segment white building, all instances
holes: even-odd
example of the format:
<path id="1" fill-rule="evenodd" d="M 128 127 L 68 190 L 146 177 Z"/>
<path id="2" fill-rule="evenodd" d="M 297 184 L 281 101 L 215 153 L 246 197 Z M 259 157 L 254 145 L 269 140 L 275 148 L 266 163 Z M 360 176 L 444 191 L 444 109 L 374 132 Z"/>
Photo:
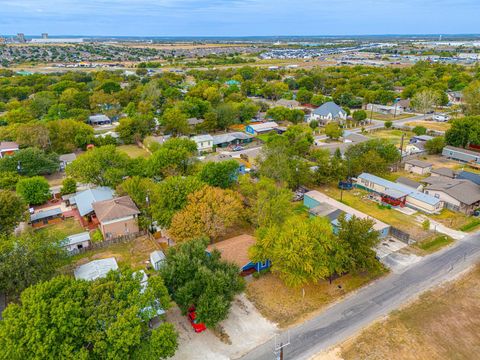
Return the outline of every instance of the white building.
<path id="1" fill-rule="evenodd" d="M 87 231 L 88 232 L 84 232 L 77 234 L 71 235 L 66 238 L 63 246 L 65 247 L 68 252 L 74 252 L 83 248 L 88 248 L 90 245 L 90 240 L 91 240 L 89 232 Z"/>
<path id="2" fill-rule="evenodd" d="M 213 149 L 213 138 L 211 135 L 208 134 L 204 135 L 200 135 L 194 136 L 190 139 L 196 143 L 198 152 L 200 153 L 205 152 L 211 152 Z"/>
<path id="3" fill-rule="evenodd" d="M 166 259 L 165 255 L 162 251 L 158 250 L 153 252 L 150 255 L 150 262 L 153 268 L 158 271 L 162 266 Z"/>
<path id="4" fill-rule="evenodd" d="M 108 272 L 118 270 L 118 265 L 115 258 L 113 257 L 110 258 L 95 260 L 80 266 L 75 269 L 74 275 L 77 280 L 83 280 L 92 281 L 97 279 L 106 277 Z"/>
<path id="5" fill-rule="evenodd" d="M 325 103 L 313 111 L 308 118 L 309 123 L 314 120 L 325 124 L 331 121 L 337 121 L 341 122 L 347 120 L 347 113 L 340 106 L 335 103 L 330 101 Z"/>

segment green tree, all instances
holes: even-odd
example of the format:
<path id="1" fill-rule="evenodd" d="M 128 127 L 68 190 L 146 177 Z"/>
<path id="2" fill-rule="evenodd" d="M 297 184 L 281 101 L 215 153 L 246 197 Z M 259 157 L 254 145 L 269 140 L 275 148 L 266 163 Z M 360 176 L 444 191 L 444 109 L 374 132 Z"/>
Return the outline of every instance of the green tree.
<path id="1" fill-rule="evenodd" d="M 25 216 L 26 206 L 23 200 L 17 195 L 13 192 L 9 190 L 0 190 L 0 234 L 10 234 L 20 222 L 24 220 Z"/>
<path id="2" fill-rule="evenodd" d="M 480 115 L 480 81 L 478 80 L 473 82 L 468 86 L 464 89 L 463 94 L 465 105 L 466 115 Z"/>
<path id="3" fill-rule="evenodd" d="M 348 171 L 348 176 L 356 176 L 363 172 L 367 172 L 380 175 L 388 171 L 389 167 L 400 160 L 400 154 L 398 150 L 395 146 L 384 139 L 373 139 L 368 141 L 351 146 L 345 151 L 345 155 Z"/>
<path id="4" fill-rule="evenodd" d="M 167 176 L 182 175 L 187 175 L 192 166 L 195 162 L 193 158 L 197 151 L 195 142 L 187 139 L 182 139 L 174 138 L 167 141 L 153 152 L 152 156 L 147 160 L 146 167 L 146 171 L 149 176 L 166 178 Z"/>
<path id="5" fill-rule="evenodd" d="M 211 186 L 218 187 L 225 189 L 231 187 L 236 181 L 238 177 L 239 163 L 235 160 L 227 160 L 229 161 L 215 162 L 208 162 L 203 165 L 198 175 L 199 179 L 203 182 Z"/>
<path id="6" fill-rule="evenodd" d="M 68 177 L 64 179 L 62 183 L 61 194 L 63 195 L 72 194 L 76 192 L 77 190 L 77 181 L 73 179 Z"/>
<path id="7" fill-rule="evenodd" d="M 148 321 L 158 311 L 169 307 L 169 296 L 161 278 L 157 276 L 150 276 L 146 286 L 141 283 L 142 273 L 134 273 L 129 268 L 121 271 L 111 272 L 104 278 L 89 282 L 75 280 L 71 277 L 61 276 L 33 286 L 22 292 L 20 304 L 11 303 L 4 312 L 4 318 L 0 326 L 0 358 L 21 359 L 30 358 L 32 354 L 39 358 L 118 359 L 122 358 L 147 359 L 151 360 L 168 357 L 174 354 L 177 347 L 177 334 L 169 323 L 161 324 L 155 331 L 149 328 Z M 36 323 L 31 321 L 32 318 L 38 319 Z"/>
<path id="8" fill-rule="evenodd" d="M 300 88 L 297 93 L 296 96 L 297 101 L 298 101 L 303 104 L 309 104 L 313 96 L 313 92 L 308 90 L 304 88 Z"/>
<path id="9" fill-rule="evenodd" d="M 429 140 L 425 143 L 425 148 L 429 154 L 441 154 L 443 149 L 445 146 L 445 138 L 440 136 L 441 137 L 434 137 L 433 139 Z"/>
<path id="10" fill-rule="evenodd" d="M 367 114 L 365 110 L 358 110 L 354 111 L 352 116 L 355 121 L 358 122 L 365 121 L 363 120 L 367 119 Z"/>
<path id="11" fill-rule="evenodd" d="M 336 140 L 340 138 L 343 134 L 343 130 L 339 125 L 337 122 L 329 122 L 325 127 L 325 133 L 330 139 L 334 139 Z"/>
<path id="12" fill-rule="evenodd" d="M 66 257 L 66 252 L 62 246 L 57 234 L 51 233 L 36 233 L 24 232 L 19 236 L 7 235 L 3 235 L 0 241 L 0 291 L 5 293 L 10 296 L 17 296 L 25 289 L 39 282 L 50 279 L 55 273 L 57 268 L 63 264 Z"/>
<path id="13" fill-rule="evenodd" d="M 155 123 L 152 117 L 143 115 L 145 116 L 138 116 L 126 118 L 122 118 L 119 125 L 116 130 L 122 140 L 126 143 L 133 143 L 141 141 L 144 137 L 151 134 L 155 126 Z"/>
<path id="14" fill-rule="evenodd" d="M 176 135 L 189 134 L 190 130 L 187 119 L 187 115 L 178 108 L 168 108 L 164 113 L 161 118 L 161 124 L 163 125 L 165 133 L 170 133 Z"/>
<path id="15" fill-rule="evenodd" d="M 393 122 L 391 121 L 385 121 L 384 124 L 385 128 L 389 129 L 392 128 L 393 124 Z"/>
<path id="16" fill-rule="evenodd" d="M 433 90 L 429 89 L 425 89 L 415 94 L 415 95 L 412 99 L 412 104 L 414 109 L 419 112 L 425 114 L 433 110 L 438 103 L 439 99 L 437 92 Z"/>
<path id="17" fill-rule="evenodd" d="M 22 175 L 29 176 L 43 175 L 50 174 L 58 170 L 59 164 L 58 156 L 54 153 L 47 154 L 42 150 L 35 148 L 26 148 L 16 152 L 11 156 L 0 159 L 0 171 L 17 172 Z"/>
<path id="18" fill-rule="evenodd" d="M 109 186 L 114 187 L 120 183 L 123 177 L 129 175 L 129 166 L 131 163 L 130 159 L 127 155 L 116 150 L 115 146 L 111 145 L 99 147 L 90 150 L 79 156 L 77 159 L 67 166 L 66 170 L 66 174 L 79 182 L 86 183 L 92 183 L 101 186 Z"/>
<path id="19" fill-rule="evenodd" d="M 421 135 L 425 135 L 427 132 L 427 128 L 423 126 L 415 126 L 412 130 L 417 136 Z"/>
<path id="20" fill-rule="evenodd" d="M 244 280 L 238 275 L 240 269 L 235 265 L 220 260 L 220 253 L 216 250 L 212 251 L 210 255 L 206 254 L 207 240 L 196 239 L 169 249 L 166 262 L 161 269 L 161 275 L 173 299 L 184 313 L 193 305 L 196 307 L 196 312 L 199 322 L 204 322 L 206 326 L 212 328 L 227 317 L 233 297 L 245 288 Z"/>
<path id="21" fill-rule="evenodd" d="M 26 178 L 19 180 L 16 186 L 16 190 L 19 195 L 25 200 L 25 202 L 31 205 L 39 205 L 45 203 L 51 197 L 50 188 L 49 184 L 45 178 L 40 176 L 35 176 L 37 177 Z"/>
<path id="22" fill-rule="evenodd" d="M 445 136 L 445 140 L 448 145 L 459 147 L 467 147 L 470 143 L 475 144 L 480 144 L 480 116 L 474 116 L 468 117 L 453 120 L 451 128 L 446 131 Z"/>

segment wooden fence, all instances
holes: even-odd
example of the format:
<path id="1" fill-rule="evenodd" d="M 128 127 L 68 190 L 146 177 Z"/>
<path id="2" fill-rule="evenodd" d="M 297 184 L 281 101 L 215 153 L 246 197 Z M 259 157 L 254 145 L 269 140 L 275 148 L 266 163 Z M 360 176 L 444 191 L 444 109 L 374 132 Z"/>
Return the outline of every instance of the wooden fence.
<path id="1" fill-rule="evenodd" d="M 90 242 L 90 246 L 79 249 L 73 249 L 70 253 L 71 255 L 75 255 L 80 253 L 84 253 L 93 250 L 102 249 L 111 245 L 116 244 L 123 243 L 127 243 L 141 236 L 147 235 L 152 236 L 145 230 L 125 235 L 110 239 L 104 240 L 100 242 Z"/>

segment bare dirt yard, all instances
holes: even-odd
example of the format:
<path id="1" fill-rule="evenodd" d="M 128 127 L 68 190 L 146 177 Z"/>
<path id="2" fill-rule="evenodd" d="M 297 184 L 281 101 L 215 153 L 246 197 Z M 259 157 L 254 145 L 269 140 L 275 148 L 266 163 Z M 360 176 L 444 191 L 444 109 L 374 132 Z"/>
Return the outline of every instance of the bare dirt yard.
<path id="1" fill-rule="evenodd" d="M 478 359 L 480 351 L 480 313 L 478 309 L 480 301 L 480 265 L 473 270 L 455 281 L 427 293 L 405 308 L 394 312 L 388 318 L 371 326 L 358 335 L 341 346 L 341 352 L 336 349 L 337 359 L 349 360 L 366 359 L 438 360 L 451 359 L 465 360 Z M 328 353 L 318 355 L 317 360 L 327 359 L 320 357 Z"/>

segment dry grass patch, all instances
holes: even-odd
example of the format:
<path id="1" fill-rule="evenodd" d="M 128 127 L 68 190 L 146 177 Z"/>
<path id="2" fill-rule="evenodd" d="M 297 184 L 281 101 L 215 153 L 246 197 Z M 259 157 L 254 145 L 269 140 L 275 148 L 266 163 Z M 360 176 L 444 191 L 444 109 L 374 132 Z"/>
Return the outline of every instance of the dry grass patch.
<path id="1" fill-rule="evenodd" d="M 129 157 L 134 158 L 142 157 L 145 158 L 149 157 L 151 155 L 146 150 L 136 145 L 122 145 L 117 147 L 117 149 L 121 152 L 126 153 Z"/>
<path id="2" fill-rule="evenodd" d="M 416 126 L 421 126 L 426 128 L 429 130 L 442 131 L 446 131 L 450 129 L 451 125 L 450 123 L 444 122 L 423 121 L 416 121 L 412 122 L 409 122 L 404 125 L 415 127 Z"/>
<path id="3" fill-rule="evenodd" d="M 374 274 L 348 275 L 343 276 L 335 280 L 330 285 L 328 281 L 322 280 L 315 284 L 311 284 L 304 287 L 305 291 L 305 297 L 302 296 L 302 288 L 289 288 L 274 274 L 269 273 L 253 280 L 247 284 L 246 294 L 249 300 L 252 301 L 263 316 L 276 323 L 281 327 L 286 327 L 302 321 L 312 316 L 320 310 L 340 299 L 346 294 L 361 287 L 376 278 L 380 277 L 383 273 Z"/>
<path id="4" fill-rule="evenodd" d="M 473 230 L 480 224 L 475 224 L 475 222 L 479 222 L 477 218 L 458 212 L 453 211 L 448 209 L 444 209 L 438 214 L 430 215 L 431 218 L 440 223 L 448 227 L 453 229 L 465 231 L 470 230 L 467 228 L 472 227 Z M 465 227 L 468 229 L 464 230 L 461 230 L 465 228 Z"/>
<path id="5" fill-rule="evenodd" d="M 480 267 L 477 268 L 460 279 L 435 290 L 429 292 L 409 306 L 399 311 L 393 312 L 387 319 L 375 324 L 362 332 L 359 336 L 345 343 L 342 348 L 342 356 L 345 360 L 368 359 L 395 359 L 410 360 L 477 359 L 480 352 L 480 313 L 477 308 L 480 301 Z"/>

